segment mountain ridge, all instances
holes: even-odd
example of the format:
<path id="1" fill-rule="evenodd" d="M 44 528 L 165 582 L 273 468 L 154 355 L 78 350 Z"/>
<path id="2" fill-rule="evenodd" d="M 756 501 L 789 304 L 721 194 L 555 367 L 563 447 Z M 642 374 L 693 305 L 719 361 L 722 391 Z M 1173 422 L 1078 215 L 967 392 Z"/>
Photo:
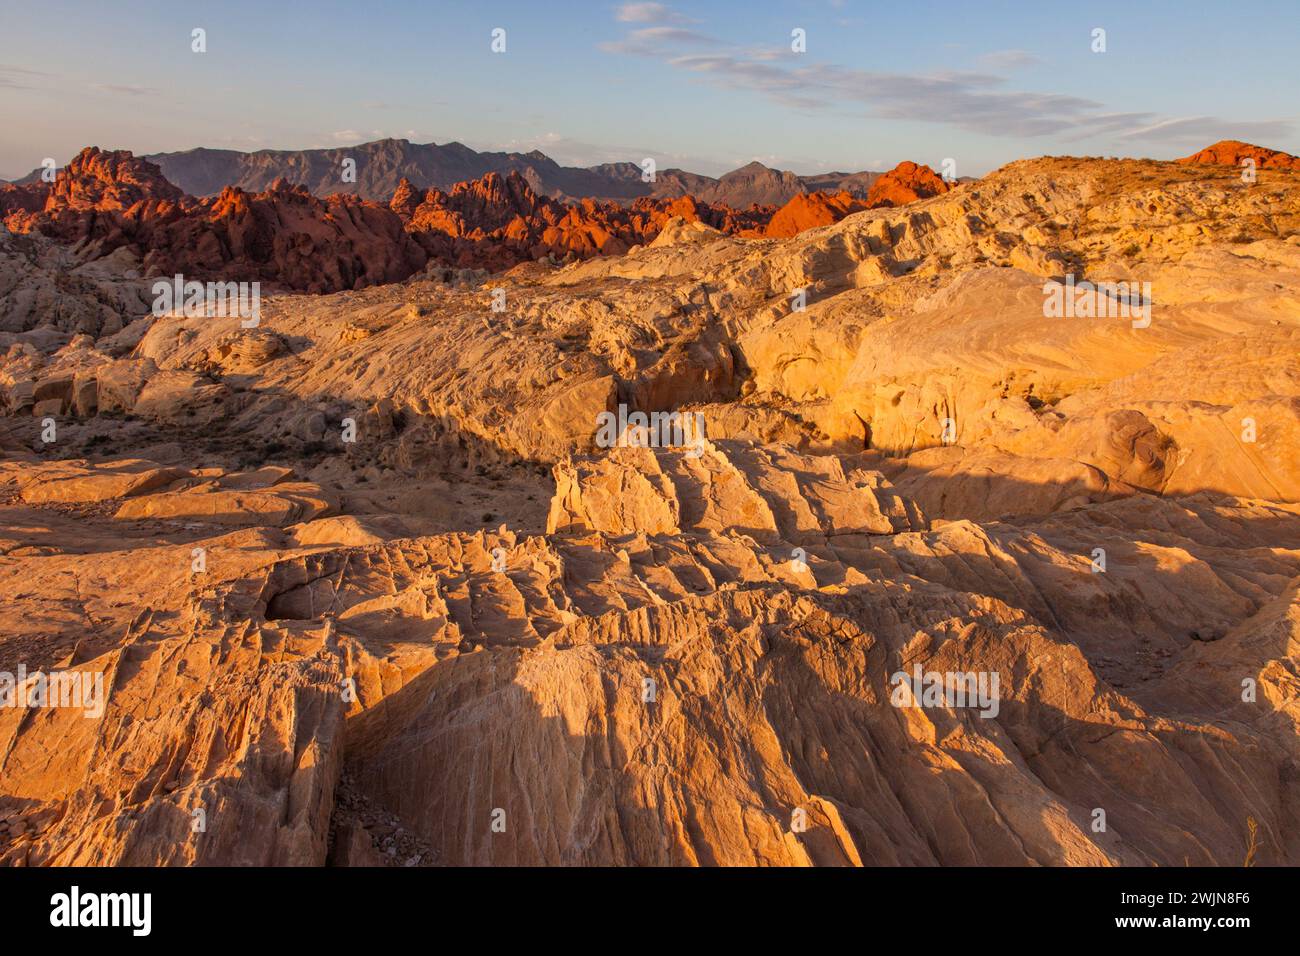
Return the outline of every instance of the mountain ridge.
<path id="1" fill-rule="evenodd" d="M 741 208 L 756 204 L 783 204 L 801 192 L 846 191 L 862 199 L 881 172 L 826 173 L 803 176 L 754 161 L 715 178 L 673 167 L 656 171 L 654 183 L 642 182 L 642 168 L 635 162 L 604 163 L 588 167 L 564 166 L 542 152 L 477 151 L 459 142 L 417 144 L 403 138 L 386 138 L 352 146 L 309 149 L 244 151 L 206 147 L 141 155 L 159 166 L 164 176 L 186 193 L 199 197 L 215 195 L 229 185 L 251 192 L 264 191 L 279 178 L 292 185 L 305 185 L 317 197 L 341 192 L 374 201 L 388 201 L 404 178 L 417 188 L 446 190 L 460 182 L 477 180 L 490 173 L 519 172 L 539 196 L 568 201 L 586 198 L 627 202 L 638 198 L 673 199 L 687 194 L 703 201 Z M 356 159 L 355 182 L 343 181 L 343 162 Z M 39 179 L 39 168 L 12 183 L 24 186 Z"/>
<path id="2" fill-rule="evenodd" d="M 945 191 L 949 186 L 928 168 L 906 163 L 877 179 L 865 200 L 841 193 L 796 194 L 788 203 L 752 204 L 744 210 L 684 193 L 671 198 L 638 197 L 626 203 L 591 198 L 563 201 L 539 193 L 521 171 L 493 172 L 454 184 L 449 190 L 420 189 L 403 176 L 389 197 L 374 201 L 336 191 L 321 196 L 281 175 L 259 190 L 227 185 L 218 193 L 197 197 L 175 185 L 157 163 L 124 150 L 109 151 L 87 146 L 48 184 L 42 181 L 0 187 L 0 220 L 9 231 L 25 234 L 37 231 L 63 242 L 77 244 L 85 261 L 124 252 L 139 257 L 145 272 L 226 277 L 248 275 L 301 291 L 326 292 L 404 280 L 433 261 L 457 267 L 501 271 L 525 262 L 618 255 L 651 242 L 675 219 L 710 231 L 752 238 L 792 235 L 805 228 L 829 224 L 869 205 L 894 205 Z M 754 162 L 721 185 L 765 198 L 792 187 L 792 174 L 774 172 Z"/>

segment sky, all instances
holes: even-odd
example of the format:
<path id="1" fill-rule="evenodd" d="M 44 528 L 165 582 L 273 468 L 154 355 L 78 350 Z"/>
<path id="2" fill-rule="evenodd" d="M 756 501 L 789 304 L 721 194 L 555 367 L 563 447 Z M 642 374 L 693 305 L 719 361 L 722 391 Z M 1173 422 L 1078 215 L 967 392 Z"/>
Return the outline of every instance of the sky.
<path id="1" fill-rule="evenodd" d="M 0 0 L 0 179 L 22 176 L 51 156 L 60 165 L 87 144 L 147 153 L 204 146 L 254 150 L 345 146 L 385 137 L 523 151 L 538 148 L 567 166 L 646 159 L 714 176 L 753 160 L 803 174 L 889 168 L 906 158 L 937 167 L 952 158 L 957 176 L 980 175 L 1014 159 L 1047 154 L 1173 158 L 1228 137 L 1300 154 L 1300 0 L 1067 2 L 840 0 L 653 2 L 339 0 Z M 206 52 L 193 51 L 193 30 L 205 30 Z M 492 50 L 495 29 L 504 30 L 505 52 Z M 794 30 L 804 31 L 805 50 L 792 50 Z M 1104 30 L 1105 52 L 1093 52 L 1097 29 Z"/>

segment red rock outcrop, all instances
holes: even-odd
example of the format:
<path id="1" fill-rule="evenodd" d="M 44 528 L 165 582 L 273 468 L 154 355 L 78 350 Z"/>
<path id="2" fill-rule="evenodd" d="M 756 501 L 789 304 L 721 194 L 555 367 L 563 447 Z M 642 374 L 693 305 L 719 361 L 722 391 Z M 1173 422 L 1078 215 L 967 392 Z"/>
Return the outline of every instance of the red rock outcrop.
<path id="1" fill-rule="evenodd" d="M 119 238 L 128 225 L 171 218 L 198 204 L 166 180 L 154 164 L 136 158 L 128 151 L 103 151 L 94 146 L 80 152 L 57 176 L 53 183 L 38 181 L 25 186 L 9 186 L 0 192 L 0 215 L 11 232 L 26 233 L 36 229 L 61 241 L 78 241 L 90 238 Z"/>
<path id="2" fill-rule="evenodd" d="M 73 159 L 49 187 L 45 210 L 52 212 L 67 210 L 125 211 L 135 208 L 139 203 L 160 202 L 181 203 L 188 198 L 182 191 L 166 180 L 157 166 L 125 150 L 103 151 L 96 147 L 87 147 Z"/>
<path id="3" fill-rule="evenodd" d="M 783 207 L 753 205 L 743 211 L 686 195 L 670 198 L 641 197 L 628 204 L 589 198 L 570 203 L 539 195 L 520 172 L 494 173 L 441 190 L 419 190 L 404 178 L 386 205 L 336 193 L 322 198 L 281 178 L 259 193 L 228 186 L 217 195 L 197 200 L 170 183 L 155 164 L 124 151 L 106 152 L 90 146 L 73 159 L 52 184 L 40 182 L 0 189 L 0 217 L 13 233 L 39 232 L 64 243 L 76 243 L 82 260 L 99 259 L 123 249 L 140 260 L 143 275 L 183 274 L 192 278 L 264 282 L 303 292 L 340 291 L 405 280 L 433 259 L 453 266 L 502 270 L 545 257 L 570 259 L 623 254 L 633 246 L 650 244 L 672 219 L 704 224 L 725 234 L 747 237 L 791 237 L 810 227 L 828 225 L 869 206 L 896 205 L 945 191 L 949 186 L 927 168 L 906 162 L 878 179 L 866 204 L 848 192 L 798 194 Z"/>
<path id="4" fill-rule="evenodd" d="M 423 196 L 422 191 L 413 186 L 409 179 L 403 178 L 396 189 L 389 203 L 389 208 L 405 220 L 410 218 L 421 203 Z"/>
<path id="5" fill-rule="evenodd" d="M 291 186 L 281 179 L 265 192 L 252 194 L 230 187 L 213 200 L 206 201 L 202 216 L 188 218 L 169 230 L 168 242 L 158 243 L 146 264 L 163 272 L 223 273 L 277 282 L 299 291 L 320 292 L 354 289 L 405 279 L 424 266 L 427 256 L 404 232 L 400 216 L 380 205 L 337 194 L 319 200 L 303 186 Z"/>
<path id="6" fill-rule="evenodd" d="M 649 199 L 638 199 L 632 205 L 633 220 L 644 241 L 652 241 L 671 219 L 680 218 L 688 222 L 700 222 L 729 235 L 758 235 L 775 210 L 775 206 L 754 204 L 745 209 L 736 209 L 720 204 L 703 202 L 691 196 L 683 196 L 671 200 Z"/>
<path id="7" fill-rule="evenodd" d="M 1225 165 L 1240 166 L 1243 159 L 1254 159 L 1258 168 L 1275 168 L 1300 169 L 1300 157 L 1283 152 L 1234 140 L 1222 140 L 1189 156 L 1175 160 L 1180 164 L 1203 165 Z"/>
<path id="8" fill-rule="evenodd" d="M 431 257 L 459 267 L 482 267 L 497 270 L 546 256 L 581 258 L 624 254 L 631 246 L 651 242 L 669 220 L 677 216 L 689 222 L 703 222 L 724 232 L 738 235 L 761 227 L 771 213 L 770 207 L 753 207 L 745 212 L 702 202 L 687 195 L 670 200 L 639 198 L 627 206 L 587 198 L 571 205 L 538 195 L 520 174 L 512 172 L 505 177 L 493 172 L 476 181 L 459 183 L 448 192 L 430 188 L 422 196 L 408 185 L 400 186 L 389 206 L 407 219 L 406 228 Z"/>
<path id="9" fill-rule="evenodd" d="M 41 211 L 44 207 L 48 190 L 34 189 L 29 186 L 22 186 L 11 184 L 0 185 L 0 222 L 12 231 L 20 231 L 12 224 L 21 223 L 30 215 Z"/>
<path id="10" fill-rule="evenodd" d="M 794 236 L 807 229 L 832 224 L 852 213 L 870 208 L 868 204 L 845 192 L 833 194 L 819 192 L 800 194 L 781 207 L 772 217 L 761 234 L 770 238 L 786 238 Z"/>
<path id="11" fill-rule="evenodd" d="M 126 151 L 106 152 L 90 146 L 60 171 L 54 184 L 36 183 L 0 191 L 0 213 L 11 232 L 38 232 L 61 241 L 81 243 L 84 259 L 97 259 L 124 248 L 140 258 L 145 274 L 182 274 L 196 278 L 268 282 L 300 291 L 327 293 L 405 279 L 425 265 L 424 251 L 404 233 L 401 217 L 386 207 L 345 196 L 315 197 L 304 187 L 291 187 L 281 180 L 264 192 L 251 194 L 232 187 L 203 201 L 186 195 L 163 177 L 157 166 Z"/>
<path id="12" fill-rule="evenodd" d="M 952 187 L 929 167 L 905 160 L 893 169 L 879 177 L 872 185 L 867 196 L 867 205 L 871 208 L 898 206 L 947 192 Z"/>

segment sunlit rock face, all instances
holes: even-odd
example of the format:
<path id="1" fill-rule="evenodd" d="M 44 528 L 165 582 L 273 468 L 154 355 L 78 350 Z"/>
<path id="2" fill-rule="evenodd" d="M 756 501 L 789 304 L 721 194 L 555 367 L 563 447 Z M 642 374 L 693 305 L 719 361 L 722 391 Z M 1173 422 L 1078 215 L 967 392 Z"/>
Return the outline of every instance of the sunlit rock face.
<path id="1" fill-rule="evenodd" d="M 595 241 L 596 204 L 560 209 L 508 175 L 436 194 L 403 188 L 389 205 L 318 197 L 286 185 L 200 200 L 170 193 L 127 155 L 83 155 L 81 185 L 60 187 L 57 215 L 7 192 L 6 217 L 31 229 L 0 235 L 0 862 L 15 864 L 1262 865 L 1300 864 L 1295 766 L 1300 758 L 1300 174 L 1290 163 L 1259 160 L 1243 183 L 1242 150 L 1222 143 L 1182 163 L 1045 158 L 1014 163 L 978 181 L 940 185 L 879 207 L 852 196 L 796 200 L 768 220 L 741 228 L 712 218 L 693 198 L 621 249 Z M 256 325 L 237 315 L 156 314 L 151 283 L 174 267 L 263 265 L 283 281 L 265 288 Z M 420 241 L 424 229 L 485 253 L 547 241 L 546 232 L 588 238 L 592 257 L 454 264 Z M 270 212 L 313 246 L 262 233 Z M 539 241 L 516 220 L 541 217 Z"/>

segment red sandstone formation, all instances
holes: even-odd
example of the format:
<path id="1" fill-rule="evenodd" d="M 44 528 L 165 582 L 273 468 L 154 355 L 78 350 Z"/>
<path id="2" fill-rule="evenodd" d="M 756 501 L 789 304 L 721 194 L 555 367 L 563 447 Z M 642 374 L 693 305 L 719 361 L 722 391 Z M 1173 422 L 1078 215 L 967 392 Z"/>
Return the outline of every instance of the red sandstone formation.
<path id="1" fill-rule="evenodd" d="M 494 172 L 474 181 L 456 184 L 448 193 L 433 188 L 421 195 L 403 182 L 389 206 L 407 219 L 406 228 L 431 257 L 459 266 L 501 269 L 545 256 L 584 258 L 625 253 L 631 246 L 651 242 L 672 217 L 701 222 L 733 235 L 759 228 L 771 213 L 770 207 L 753 207 L 746 212 L 700 202 L 689 196 L 669 200 L 641 198 L 626 206 L 587 198 L 571 205 L 538 195 L 518 172 L 502 176 Z"/>
<path id="2" fill-rule="evenodd" d="M 1233 140 L 1222 140 L 1189 156 L 1176 160 L 1179 164 L 1204 165 L 1225 165 L 1240 166 L 1242 160 L 1247 158 L 1254 159 L 1258 168 L 1277 168 L 1300 169 L 1300 157 L 1291 154 Z"/>
<path id="3" fill-rule="evenodd" d="M 872 208 L 898 206 L 947 192 L 952 187 L 928 166 L 904 161 L 892 170 L 882 175 L 872 185 L 867 196 L 867 205 Z"/>
<path id="4" fill-rule="evenodd" d="M 782 207 L 754 205 L 742 211 L 685 195 L 673 199 L 641 197 L 627 205 L 588 198 L 569 203 L 539 195 L 522 175 L 494 173 L 441 190 L 419 190 L 403 178 L 387 206 L 339 194 L 321 198 L 282 179 L 256 194 L 232 186 L 204 200 L 189 196 L 168 181 L 155 164 L 125 151 L 106 152 L 90 146 L 73 159 L 52 184 L 42 182 L 0 188 L 0 217 L 13 233 L 38 232 L 64 242 L 77 243 L 84 258 L 97 258 L 125 248 L 140 258 L 143 273 L 264 282 L 306 292 L 339 291 L 406 279 L 432 259 L 455 266 L 501 270 L 546 256 L 569 259 L 622 254 L 634 246 L 649 244 L 672 218 L 703 223 L 725 234 L 749 237 L 789 237 L 872 206 L 896 205 L 944 192 L 950 187 L 927 167 L 906 162 L 877 180 L 866 203 L 847 192 L 799 194 Z"/>
<path id="5" fill-rule="evenodd" d="M 141 257 L 144 273 L 269 282 L 299 291 L 329 292 L 403 280 L 424 266 L 427 256 L 404 232 L 399 215 L 381 206 L 345 196 L 315 197 L 303 187 L 290 187 L 282 181 L 255 195 L 233 187 L 202 201 L 186 195 L 166 180 L 156 166 L 125 151 L 104 152 L 92 146 L 73 159 L 52 184 L 40 183 L 0 191 L 0 213 L 11 232 L 38 232 L 63 241 L 82 243 L 87 258 L 96 258 L 124 247 Z"/>
<path id="6" fill-rule="evenodd" d="M 182 202 L 189 197 L 164 178 L 156 164 L 135 157 L 127 150 L 103 151 L 96 147 L 88 147 L 75 157 L 53 184 L 39 184 L 49 189 L 45 209 L 52 212 L 62 210 L 129 211 L 141 203 Z"/>
<path id="7" fill-rule="evenodd" d="M 807 229 L 835 223 L 852 213 L 868 209 L 869 205 L 846 192 L 833 194 L 819 192 L 800 194 L 789 201 L 774 214 L 762 234 L 770 238 L 789 238 Z"/>
<path id="8" fill-rule="evenodd" d="M 398 185 L 389 203 L 389 208 L 405 220 L 409 220 L 422 200 L 424 194 L 412 184 L 409 179 L 403 178 Z"/>
<path id="9" fill-rule="evenodd" d="M 24 186 L 9 186 L 0 191 L 0 216 L 11 231 L 22 233 L 35 229 L 60 240 L 110 239 L 115 245 L 120 245 L 123 231 L 145 221 L 152 222 L 173 218 L 196 203 L 164 178 L 154 164 L 134 157 L 127 151 L 106 152 L 89 146 L 76 156 L 58 175 L 54 183 L 40 181 Z"/>

